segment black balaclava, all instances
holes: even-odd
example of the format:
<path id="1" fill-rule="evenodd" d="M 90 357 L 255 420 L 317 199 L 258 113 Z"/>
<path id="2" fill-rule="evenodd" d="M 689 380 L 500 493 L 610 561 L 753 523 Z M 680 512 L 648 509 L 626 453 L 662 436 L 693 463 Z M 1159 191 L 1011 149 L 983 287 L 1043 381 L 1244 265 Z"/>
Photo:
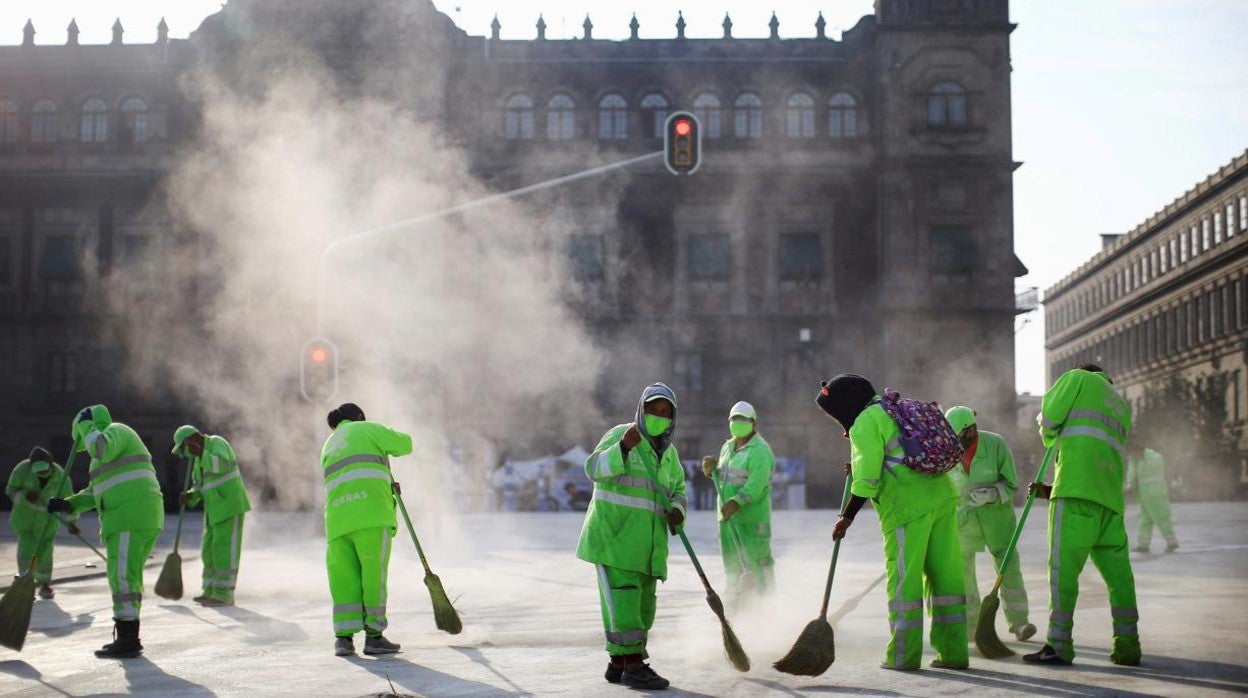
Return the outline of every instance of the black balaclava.
<path id="1" fill-rule="evenodd" d="M 870 382 L 862 376 L 847 373 L 839 375 L 829 380 L 821 382 L 821 390 L 815 399 L 820 408 L 837 420 L 843 428 L 846 436 L 859 415 L 876 396 L 876 391 Z"/>
<path id="2" fill-rule="evenodd" d="M 365 421 L 365 417 L 364 413 L 360 407 L 353 403 L 343 403 L 338 407 L 330 411 L 327 416 L 327 423 L 331 429 L 335 429 L 341 421 Z"/>
<path id="3" fill-rule="evenodd" d="M 648 386 L 643 392 L 636 409 L 635 422 L 637 428 L 644 439 L 651 445 L 657 456 L 661 458 L 665 451 L 671 443 L 676 426 L 677 406 L 674 391 L 664 383 L 659 382 Z M 659 397 L 667 399 L 672 405 L 673 409 L 671 427 L 658 437 L 653 437 L 648 434 L 645 425 L 645 403 Z"/>

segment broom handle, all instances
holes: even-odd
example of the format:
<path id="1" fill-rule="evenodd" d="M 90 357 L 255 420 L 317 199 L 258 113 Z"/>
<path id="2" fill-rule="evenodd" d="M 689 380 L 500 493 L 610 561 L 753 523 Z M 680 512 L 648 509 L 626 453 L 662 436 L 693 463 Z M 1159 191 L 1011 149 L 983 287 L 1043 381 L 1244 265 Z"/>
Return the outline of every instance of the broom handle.
<path id="1" fill-rule="evenodd" d="M 107 558 L 92 544 L 80 533 L 75 534 L 79 539 L 81 541 L 85 544 L 98 556 L 107 563 Z"/>
<path id="2" fill-rule="evenodd" d="M 828 609 L 835 571 L 839 555 L 839 551 L 841 540 L 839 539 L 834 542 L 834 548 L 820 612 L 820 616 L 826 620 L 828 613 Z M 840 511 L 844 512 L 849 500 L 850 494 L 850 486 L 852 483 L 852 474 L 847 474 L 843 492 L 842 500 Z"/>
<path id="3" fill-rule="evenodd" d="M 65 467 L 62 471 L 62 482 L 66 482 L 70 481 L 70 476 L 74 462 L 77 456 L 80 440 L 75 437 L 71 452 Z M 40 545 L 36 550 L 43 549 L 47 544 L 51 536 L 55 535 L 55 529 L 52 525 L 54 518 L 50 516 L 48 521 L 45 525 L 44 533 Z M 31 561 L 24 574 L 31 574 L 37 561 L 37 556 L 32 556 Z M 59 487 L 52 491 L 59 491 Z"/>
<path id="4" fill-rule="evenodd" d="M 728 521 L 722 521 L 722 525 L 726 527 L 736 544 L 737 554 L 739 561 L 743 570 L 753 567 L 747 563 L 740 539 L 739 534 L 734 525 Z M 716 475 L 711 475 L 711 479 L 719 499 L 724 499 L 720 481 Z M 760 583 L 764 582 L 762 571 L 758 569 L 748 569 L 752 574 L 757 577 Z"/>
<path id="5" fill-rule="evenodd" d="M 180 508 L 173 549 L 173 553 L 176 554 L 179 548 L 181 530 L 186 507 L 186 503 L 180 503 Z M 180 500 L 184 492 L 189 488 L 193 467 L 193 459 L 188 457 L 186 474 L 184 480 L 184 486 L 178 495 Z"/>
<path id="6" fill-rule="evenodd" d="M 1002 562 L 994 584 L 993 591 L 999 589 L 1003 582 L 1004 571 L 1010 557 L 1013 553 L 1020 538 L 1022 530 L 1036 497 L 1036 493 L 1032 492 L 1027 499 L 1010 541 L 1002 557 Z M 1033 482 L 1041 482 L 1055 453 L 1056 442 L 1046 450 L 1043 461 L 1035 477 Z"/>
<path id="7" fill-rule="evenodd" d="M 422 547 L 417 536 L 407 510 L 401 496 L 396 493 L 395 500 L 399 507 L 410 535 L 415 545 L 420 560 L 425 570 L 426 574 L 432 574 L 430 567 L 428 563 Z"/>
<path id="8" fill-rule="evenodd" d="M 715 594 L 685 533 L 683 532 L 683 526 L 675 531 L 680 538 L 704 587 L 709 595 Z M 665 510 L 671 510 L 671 502 L 664 487 L 659 481 L 656 471 L 644 458 L 640 458 L 649 476 L 655 484 L 657 493 L 662 498 Z M 682 478 L 684 473 L 682 468 Z"/>

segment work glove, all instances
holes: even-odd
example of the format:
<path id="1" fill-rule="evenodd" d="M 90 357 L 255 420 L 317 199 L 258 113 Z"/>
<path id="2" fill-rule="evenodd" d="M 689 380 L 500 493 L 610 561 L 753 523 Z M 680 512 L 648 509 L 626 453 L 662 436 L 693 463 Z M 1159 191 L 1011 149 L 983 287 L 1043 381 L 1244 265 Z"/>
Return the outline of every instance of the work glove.
<path id="1" fill-rule="evenodd" d="M 1029 494 L 1035 494 L 1038 498 L 1045 499 L 1050 499 L 1052 490 L 1052 486 L 1037 482 L 1034 482 L 1029 485 L 1028 490 Z"/>
<path id="2" fill-rule="evenodd" d="M 79 535 L 81 532 L 80 528 L 74 523 L 68 523 L 67 528 L 71 535 Z"/>
<path id="3" fill-rule="evenodd" d="M 673 536 L 676 532 L 683 523 L 685 518 L 683 512 L 676 508 L 667 509 L 666 515 L 666 519 Z"/>
<path id="4" fill-rule="evenodd" d="M 733 499 L 726 502 L 723 506 L 720 511 L 723 521 L 727 522 L 741 509 L 741 505 L 737 500 Z"/>
<path id="5" fill-rule="evenodd" d="M 394 494 L 398 496 L 402 495 L 400 484 L 397 482 L 392 482 L 391 488 Z"/>
<path id="6" fill-rule="evenodd" d="M 39 493 L 35 491 L 28 491 L 25 496 L 26 501 L 33 503 L 37 501 L 39 496 Z"/>
<path id="7" fill-rule="evenodd" d="M 184 491 L 179 493 L 179 502 L 180 506 L 187 506 L 190 498 L 190 491 Z"/>
<path id="8" fill-rule="evenodd" d="M 833 540 L 840 540 L 844 538 L 854 519 L 840 515 L 836 521 L 832 533 Z"/>
<path id="9" fill-rule="evenodd" d="M 65 498 L 52 498 L 48 501 L 47 510 L 50 513 L 72 513 L 72 506 Z"/>
<path id="10" fill-rule="evenodd" d="M 718 467 L 717 458 L 713 456 L 704 456 L 701 462 L 701 467 L 702 471 L 707 477 L 711 477 L 713 473 Z"/>
<path id="11" fill-rule="evenodd" d="M 971 504 L 976 507 L 995 502 L 999 500 L 999 492 L 995 486 L 983 486 L 969 490 L 968 496 Z"/>

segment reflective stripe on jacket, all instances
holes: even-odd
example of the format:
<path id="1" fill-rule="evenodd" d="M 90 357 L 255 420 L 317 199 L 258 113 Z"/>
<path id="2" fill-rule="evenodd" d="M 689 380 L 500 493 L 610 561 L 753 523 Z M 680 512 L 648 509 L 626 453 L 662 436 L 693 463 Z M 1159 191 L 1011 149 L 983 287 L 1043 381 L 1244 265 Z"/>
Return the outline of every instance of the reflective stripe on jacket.
<path id="1" fill-rule="evenodd" d="M 250 503 L 234 451 L 229 443 L 220 436 L 210 435 L 205 437 L 203 453 L 198 458 L 191 456 L 192 470 L 192 506 L 202 498 L 207 524 L 215 524 L 237 515 L 250 511 Z"/>
<path id="2" fill-rule="evenodd" d="M 729 438 L 722 447 L 719 454 L 718 467 L 714 474 L 718 481 L 722 498 L 718 501 L 721 508 L 728 500 L 735 500 L 742 507 L 731 520 L 738 524 L 747 524 L 769 522 L 771 511 L 771 480 L 775 465 L 774 454 L 767 441 L 758 433 L 754 433 L 751 439 L 739 449 L 735 448 L 735 439 Z"/>
<path id="3" fill-rule="evenodd" d="M 354 422 L 344 419 L 324 443 L 322 454 L 322 477 L 326 500 L 325 509 L 327 539 L 332 539 L 361 529 L 383 527 L 395 530 L 396 522 L 389 457 L 406 455 L 412 452 L 412 437 L 373 421 Z"/>
<path id="4" fill-rule="evenodd" d="M 162 530 L 164 523 L 164 508 L 160 485 L 156 476 L 150 453 L 136 432 L 125 424 L 113 422 L 93 436 L 85 445 L 91 457 L 88 487 L 68 498 L 76 513 L 95 508 L 99 514 L 101 537 L 125 531 L 150 530 Z"/>
<path id="5" fill-rule="evenodd" d="M 1131 407 L 1116 391 L 1103 373 L 1074 369 L 1062 375 L 1043 398 L 1039 419 L 1041 436 L 1045 446 L 1058 445 L 1052 496 L 1078 498 L 1096 502 L 1119 514 L 1124 510 L 1124 473 L 1125 449 L 1132 422 Z"/>
<path id="6" fill-rule="evenodd" d="M 900 442 L 900 428 L 876 400 L 862 411 L 849 430 L 853 479 L 851 487 L 852 494 L 871 499 L 879 516 L 881 529 L 885 531 L 897 528 L 957 498 L 957 491 L 949 473 L 935 475 L 918 472 L 903 464 L 904 452 Z"/>

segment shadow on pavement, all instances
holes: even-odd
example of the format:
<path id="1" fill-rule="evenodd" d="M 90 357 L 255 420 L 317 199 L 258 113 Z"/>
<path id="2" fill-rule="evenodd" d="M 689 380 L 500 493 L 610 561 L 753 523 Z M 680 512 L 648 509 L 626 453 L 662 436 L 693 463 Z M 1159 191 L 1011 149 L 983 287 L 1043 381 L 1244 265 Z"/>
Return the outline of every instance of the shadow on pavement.
<path id="1" fill-rule="evenodd" d="M 142 692 L 146 694 L 170 696 L 195 695 L 215 695 L 206 687 L 167 673 L 144 656 L 131 659 L 119 660 L 126 677 L 131 693 Z"/>
<path id="2" fill-rule="evenodd" d="M 1073 672 L 1090 669 L 1090 667 L 1051 667 L 1049 675 L 1038 677 L 984 670 L 975 668 L 959 671 L 947 671 L 943 670 L 922 672 L 925 678 L 934 678 L 965 683 L 987 689 L 998 689 L 1022 692 L 1034 695 L 1057 696 L 1079 695 L 1086 696 L 1125 696 L 1133 698 L 1143 698 L 1154 694 L 1128 691 L 1117 687 L 1108 687 L 1100 688 L 1072 681 L 1063 681 L 1056 678 L 1066 671 Z"/>
<path id="3" fill-rule="evenodd" d="M 509 692 L 492 685 L 460 678 L 413 663 L 397 655 L 388 655 L 377 659 L 352 656 L 344 658 L 349 662 L 366 670 L 378 677 L 381 681 L 377 688 L 389 688 L 390 683 L 420 695 L 441 695 L 445 694 L 483 696 L 496 696 L 511 695 Z"/>
<path id="4" fill-rule="evenodd" d="M 475 663 L 479 664 L 499 678 L 509 686 L 515 695 L 529 696 L 534 694 L 526 691 L 516 684 L 508 677 L 495 668 L 488 658 L 486 658 L 478 648 L 451 647 L 456 651 L 461 653 Z"/>
<path id="5" fill-rule="evenodd" d="M 72 695 L 48 683 L 42 679 L 42 674 L 36 669 L 25 661 L 19 660 L 9 660 L 7 661 L 0 661 L 0 674 L 8 674 L 19 678 L 37 682 L 44 687 L 61 695 L 69 696 Z"/>
<path id="6" fill-rule="evenodd" d="M 1248 665 L 1236 665 L 1217 662 L 1152 655 L 1145 653 L 1139 667 L 1117 667 L 1093 666 L 1076 664 L 1081 670 L 1109 674 L 1113 674 L 1183 685 L 1203 689 L 1248 692 Z M 1093 650 L 1081 650 L 1082 654 L 1108 658 L 1109 652 Z"/>
<path id="7" fill-rule="evenodd" d="M 824 685 L 804 686 L 792 688 L 776 681 L 754 678 L 748 678 L 746 681 L 783 694 L 793 696 L 802 696 L 815 693 L 862 694 L 868 694 L 876 696 L 903 696 L 903 694 L 878 688 L 862 688 L 847 686 Z M 807 680 L 817 680 L 812 677 Z"/>
<path id="8" fill-rule="evenodd" d="M 250 644 L 265 644 L 283 642 L 298 642 L 308 639 L 307 633 L 298 624 L 273 618 L 240 606 L 219 606 L 217 607 L 205 607 L 207 611 L 212 611 L 239 623 L 242 629 L 253 636 L 246 641 Z"/>
<path id="9" fill-rule="evenodd" d="M 39 633 L 48 637 L 63 637 L 90 626 L 94 617 L 92 613 L 82 613 L 75 618 L 65 611 L 53 600 L 43 600 L 36 603 L 33 609 L 29 631 Z"/>

